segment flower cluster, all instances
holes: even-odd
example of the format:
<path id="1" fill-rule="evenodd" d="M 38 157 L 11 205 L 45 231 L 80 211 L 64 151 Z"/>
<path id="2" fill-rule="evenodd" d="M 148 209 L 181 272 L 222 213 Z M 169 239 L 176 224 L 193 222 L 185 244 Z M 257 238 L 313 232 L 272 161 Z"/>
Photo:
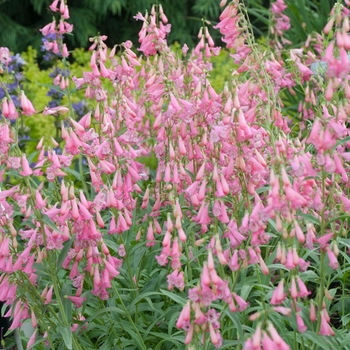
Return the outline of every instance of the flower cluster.
<path id="1" fill-rule="evenodd" d="M 52 22 L 43 27 L 40 31 L 44 37 L 43 40 L 43 49 L 49 53 L 45 58 L 46 60 L 50 60 L 52 56 L 51 54 L 65 58 L 69 56 L 69 53 L 66 45 L 63 41 L 63 35 L 67 33 L 71 33 L 73 30 L 73 25 L 65 21 L 70 18 L 69 13 L 68 6 L 64 0 L 55 0 L 50 6 L 50 10 L 54 13 L 59 13 L 60 15 L 59 24 L 54 17 Z M 59 1 L 60 3 L 59 8 L 58 5 Z"/>
<path id="2" fill-rule="evenodd" d="M 27 97 L 22 89 L 23 76 L 21 70 L 26 63 L 20 55 L 11 56 L 9 50 L 6 48 L 0 48 L 0 74 L 5 74 L 9 77 L 9 82 L 0 87 L 0 98 L 2 101 L 0 115 L 12 121 L 16 120 L 19 116 L 21 114 L 28 116 L 35 114 L 35 110 L 31 102 Z"/>

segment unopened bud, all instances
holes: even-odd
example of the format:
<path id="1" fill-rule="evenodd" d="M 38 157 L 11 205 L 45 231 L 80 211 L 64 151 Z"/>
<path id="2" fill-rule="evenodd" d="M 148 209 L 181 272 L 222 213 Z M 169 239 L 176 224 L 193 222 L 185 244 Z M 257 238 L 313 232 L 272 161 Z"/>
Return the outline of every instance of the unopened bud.
<path id="1" fill-rule="evenodd" d="M 333 297 L 327 289 L 325 289 L 325 297 L 330 301 L 334 300 L 333 299 Z"/>
<path id="2" fill-rule="evenodd" d="M 140 228 L 136 236 L 135 240 L 138 241 L 140 240 L 142 231 Z"/>
<path id="3" fill-rule="evenodd" d="M 324 28 L 323 33 L 324 31 L 324 34 L 328 35 L 332 29 L 332 28 L 334 24 L 335 18 L 336 17 L 332 16 Z"/>
<path id="4" fill-rule="evenodd" d="M 261 314 L 261 312 L 257 312 L 249 316 L 249 320 L 252 321 L 254 321 L 260 318 Z"/>

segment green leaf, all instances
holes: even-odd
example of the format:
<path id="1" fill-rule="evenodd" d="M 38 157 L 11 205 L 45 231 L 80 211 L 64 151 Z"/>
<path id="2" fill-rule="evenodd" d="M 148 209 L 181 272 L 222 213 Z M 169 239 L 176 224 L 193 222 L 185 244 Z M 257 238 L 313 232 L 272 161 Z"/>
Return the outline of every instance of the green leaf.
<path id="1" fill-rule="evenodd" d="M 250 293 L 253 287 L 253 285 L 244 285 L 242 288 L 241 293 L 240 291 L 240 296 L 245 300 L 247 300 Z"/>
<path id="2" fill-rule="evenodd" d="M 34 266 L 36 270 L 36 274 L 39 276 L 48 277 L 48 278 L 52 278 L 51 275 L 47 269 L 43 264 L 35 263 L 32 265 Z"/>
<path id="3" fill-rule="evenodd" d="M 306 11 L 307 6 L 305 4 L 305 0 L 296 0 L 296 2 L 298 9 L 299 12 L 302 16 L 303 23 L 305 23 L 307 28 L 308 32 L 311 32 L 313 28 L 312 27 L 309 17 L 309 16 Z"/>
<path id="4" fill-rule="evenodd" d="M 314 343 L 312 344 L 317 344 L 320 348 L 321 349 L 327 349 L 338 350 L 342 349 L 340 347 L 336 347 L 336 348 L 331 345 L 326 337 L 321 336 L 313 332 L 309 331 L 308 331 L 304 333 L 303 332 L 303 337 L 308 339 L 312 341 Z"/>
<path id="5" fill-rule="evenodd" d="M 148 293 L 141 294 L 135 298 L 132 302 L 129 307 L 131 308 L 139 302 L 144 299 L 148 302 L 151 307 L 153 307 L 153 305 L 150 301 L 148 297 L 151 296 L 161 295 L 161 293 L 155 292 L 146 292 Z"/>
<path id="6" fill-rule="evenodd" d="M 56 86 L 51 84 L 47 84 L 36 82 L 37 85 L 46 87 L 48 88 L 56 91 L 63 94 L 67 94 L 66 90 L 62 90 L 62 89 Z"/>
<path id="7" fill-rule="evenodd" d="M 268 186 L 263 186 L 265 187 L 261 187 L 256 190 L 256 193 L 259 194 L 266 192 L 268 192 L 269 188 Z"/>
<path id="8" fill-rule="evenodd" d="M 342 238 L 339 240 L 340 243 L 350 248 L 350 239 L 346 239 Z"/>
<path id="9" fill-rule="evenodd" d="M 350 339 L 350 332 L 348 332 L 344 339 L 342 341 L 340 345 L 341 345 L 341 347 L 345 349 L 346 347 L 347 346 L 348 349 L 349 347 L 347 345 L 349 345 Z M 348 315 L 348 323 L 350 320 L 350 315 Z"/>
<path id="10" fill-rule="evenodd" d="M 106 307 L 98 311 L 91 316 L 87 319 L 86 319 L 85 323 L 91 323 L 93 319 L 94 319 L 98 316 L 105 313 L 105 314 L 109 313 L 114 314 L 112 313 L 116 313 L 120 314 L 125 315 L 125 311 L 124 311 L 119 308 L 115 307 Z"/>
<path id="11" fill-rule="evenodd" d="M 124 330 L 130 335 L 134 342 L 138 344 L 138 348 L 140 349 L 144 349 L 145 347 L 144 343 L 140 337 L 134 332 L 133 327 L 131 323 L 127 321 L 121 321 L 121 325 L 122 324 Z M 141 330 L 140 328 L 139 330 Z"/>
<path id="12" fill-rule="evenodd" d="M 112 241 L 110 237 L 108 237 L 110 236 L 106 237 L 104 241 L 107 247 L 113 249 L 114 252 L 118 252 L 119 246 L 119 245 Z M 108 222 L 110 221 L 109 219 Z"/>
<path id="13" fill-rule="evenodd" d="M 167 296 L 176 302 L 183 306 L 186 304 L 186 300 L 178 295 L 162 289 L 160 289 L 160 290 L 162 294 Z"/>
<path id="14" fill-rule="evenodd" d="M 25 227 L 29 227 L 35 230 L 37 228 L 35 224 L 30 220 L 23 220 L 20 225 L 22 228 L 22 226 Z M 20 212 L 18 215 L 22 215 Z M 12 216 L 15 217 L 15 216 L 16 215 Z"/>
<path id="15" fill-rule="evenodd" d="M 22 177 L 18 172 L 17 170 L 9 170 L 4 173 L 7 175 L 9 175 L 17 178 L 21 178 Z"/>
<path id="16" fill-rule="evenodd" d="M 183 335 L 179 337 L 170 336 L 166 334 L 157 332 L 150 332 L 150 334 L 155 336 L 155 337 L 163 339 L 163 340 L 158 343 L 156 347 L 156 349 L 163 349 L 164 347 L 161 348 L 160 345 L 161 344 L 164 342 L 171 342 L 179 348 L 180 344 L 183 344 L 184 340 L 184 339 Z"/>
<path id="17" fill-rule="evenodd" d="M 175 326 L 175 322 L 176 323 L 180 313 L 178 311 L 174 311 L 174 312 L 168 323 L 168 335 L 170 336 L 172 334 L 174 326 Z"/>
<path id="18" fill-rule="evenodd" d="M 182 348 L 180 344 L 184 345 L 183 344 L 183 340 L 182 342 L 179 342 L 178 340 L 170 338 L 169 336 L 167 339 L 164 339 L 159 342 L 154 349 L 155 350 L 164 349 L 163 343 L 167 342 L 165 341 L 168 341 L 172 342 L 175 346 L 176 344 L 177 349 Z"/>
<path id="19" fill-rule="evenodd" d="M 225 309 L 224 314 L 225 314 L 232 320 L 236 327 L 237 332 L 239 336 L 239 339 L 244 339 L 244 337 L 243 332 L 241 319 L 239 318 L 237 314 L 233 314 L 229 309 Z"/>
<path id="20" fill-rule="evenodd" d="M 70 284 L 66 283 L 64 283 L 62 288 L 62 292 L 61 293 L 63 306 L 66 314 L 68 323 L 70 324 L 72 320 L 72 303 L 69 299 L 64 297 L 65 296 L 71 296 L 72 294 L 72 288 Z"/>
<path id="21" fill-rule="evenodd" d="M 103 345 L 99 347 L 99 350 L 109 350 L 113 348 L 113 344 L 112 339 L 108 338 L 103 344 Z"/>
<path id="22" fill-rule="evenodd" d="M 265 11 L 258 10 L 256 9 L 248 8 L 247 10 L 249 14 L 253 15 L 266 25 L 270 24 L 269 23 L 268 15 L 267 15 Z"/>
<path id="23" fill-rule="evenodd" d="M 350 215 L 348 214 L 343 214 L 345 215 L 341 215 L 331 218 L 333 219 L 329 219 L 328 223 L 330 224 L 331 223 L 339 220 L 348 219 L 350 218 Z"/>
<path id="24" fill-rule="evenodd" d="M 42 217 L 42 219 L 44 222 L 45 223 L 51 228 L 61 234 L 63 234 L 53 222 L 45 213 Z"/>
<path id="25" fill-rule="evenodd" d="M 84 181 L 80 173 L 70 168 L 64 168 L 64 170 L 65 172 L 70 174 L 74 176 L 78 181 Z"/>
<path id="26" fill-rule="evenodd" d="M 337 142 L 333 148 L 334 151 L 339 145 L 343 145 L 345 143 L 350 142 L 350 136 L 349 136 L 347 137 L 346 137 L 342 139 L 337 141 Z"/>
<path id="27" fill-rule="evenodd" d="M 222 349 L 233 349 L 237 347 L 237 346 L 241 344 L 242 343 L 238 340 L 231 340 L 227 341 L 223 341 L 223 343 L 221 347 L 219 348 Z"/>
<path id="28" fill-rule="evenodd" d="M 70 350 L 72 349 L 72 332 L 70 327 L 69 325 L 65 327 L 61 326 L 58 326 L 57 328 L 60 334 L 61 334 L 64 341 L 66 347 Z"/>
<path id="29" fill-rule="evenodd" d="M 300 216 L 307 220 L 306 221 L 310 222 L 314 224 L 321 225 L 321 224 L 318 218 L 310 214 L 305 214 L 300 212 L 299 211 L 298 216 Z"/>

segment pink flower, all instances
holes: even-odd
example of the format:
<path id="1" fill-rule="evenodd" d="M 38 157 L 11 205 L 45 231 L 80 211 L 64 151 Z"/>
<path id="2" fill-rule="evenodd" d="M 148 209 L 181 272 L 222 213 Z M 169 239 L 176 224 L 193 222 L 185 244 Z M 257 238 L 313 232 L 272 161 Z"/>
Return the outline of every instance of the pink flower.
<path id="1" fill-rule="evenodd" d="M 184 329 L 188 323 L 190 319 L 190 314 L 191 310 L 190 306 L 190 302 L 187 302 L 187 303 L 183 308 L 176 323 L 176 327 L 179 329 Z"/>
<path id="2" fill-rule="evenodd" d="M 278 349 L 277 344 L 270 338 L 266 332 L 263 332 L 262 345 L 262 349 L 265 350 L 273 350 Z"/>
<path id="3" fill-rule="evenodd" d="M 271 302 L 272 305 L 277 305 L 281 303 L 285 300 L 286 296 L 286 293 L 284 293 L 284 280 L 281 280 L 273 293 L 272 297 L 270 302 Z"/>
<path id="4" fill-rule="evenodd" d="M 290 290 L 291 296 L 294 300 L 295 299 L 299 296 L 298 295 L 295 279 L 296 278 L 292 277 L 291 282 L 291 286 Z"/>
<path id="5" fill-rule="evenodd" d="M 22 111 L 22 113 L 25 115 L 30 116 L 36 112 L 31 102 L 26 96 L 23 91 L 20 98 L 21 105 Z"/>
<path id="6" fill-rule="evenodd" d="M 213 345 L 216 346 L 219 344 L 219 340 L 214 330 L 212 323 L 209 323 L 209 328 L 210 338 Z"/>
<path id="7" fill-rule="evenodd" d="M 320 313 L 321 317 L 321 322 L 319 334 L 321 335 L 328 336 L 334 336 L 335 334 L 333 330 L 328 323 L 325 316 L 324 311 L 323 309 Z"/>
<path id="8" fill-rule="evenodd" d="M 232 271 L 238 271 L 240 267 L 239 263 L 238 262 L 238 251 L 236 250 L 234 250 L 233 254 L 228 264 L 228 265 Z"/>
<path id="9" fill-rule="evenodd" d="M 339 265 L 338 262 L 337 258 L 333 252 L 330 248 L 327 248 L 327 253 L 329 260 L 329 266 L 330 266 L 335 270 L 337 269 Z"/>
<path id="10" fill-rule="evenodd" d="M 60 0 L 54 0 L 53 3 L 48 7 L 52 10 L 50 11 L 56 12 L 60 9 L 57 8 L 58 2 Z M 64 1 L 62 0 L 61 0 L 62 2 Z"/>
<path id="11" fill-rule="evenodd" d="M 25 154 L 23 154 L 22 157 L 22 170 L 20 172 L 21 175 L 26 177 L 31 175 L 33 172 L 33 171 L 30 167 L 27 159 Z"/>
<path id="12" fill-rule="evenodd" d="M 151 222 L 150 221 L 149 226 L 147 232 L 147 237 L 146 235 L 147 241 L 146 246 L 153 246 L 155 244 L 155 240 L 153 227 Z"/>
<path id="13" fill-rule="evenodd" d="M 176 270 L 167 276 L 168 285 L 168 289 L 171 290 L 172 290 L 174 286 L 181 290 L 183 290 L 184 286 L 185 286 L 184 281 L 184 276 L 182 271 L 181 270 L 180 274 L 178 270 Z"/>
<path id="14" fill-rule="evenodd" d="M 69 108 L 62 106 L 56 106 L 58 107 L 53 107 L 51 108 L 45 107 L 43 113 L 43 115 L 47 115 L 58 114 L 56 113 L 61 114 L 69 112 Z"/>
<path id="15" fill-rule="evenodd" d="M 316 312 L 316 309 L 314 304 L 313 301 L 311 301 L 310 306 L 310 319 L 313 323 L 314 322 L 317 320 Z"/>
<path id="16" fill-rule="evenodd" d="M 36 329 L 31 336 L 27 344 L 26 349 L 30 349 L 33 345 L 35 343 L 36 337 L 37 329 Z"/>
<path id="17" fill-rule="evenodd" d="M 249 303 L 248 303 L 242 298 L 238 295 L 236 293 L 232 293 L 233 296 L 235 300 L 238 305 L 239 308 L 238 311 L 243 311 L 248 307 Z"/>
<path id="18" fill-rule="evenodd" d="M 0 63 L 3 63 L 6 67 L 12 61 L 10 52 L 8 48 L 6 47 L 0 47 Z"/>
<path id="19" fill-rule="evenodd" d="M 291 270 L 295 268 L 297 266 L 294 264 L 293 253 L 292 248 L 289 248 L 288 250 L 286 264 L 285 263 L 286 268 L 287 268 Z"/>
<path id="20" fill-rule="evenodd" d="M 191 343 L 192 342 L 193 334 L 193 330 L 194 330 L 192 325 L 189 325 L 185 340 L 185 344 L 187 345 Z"/>
<path id="21" fill-rule="evenodd" d="M 297 278 L 297 282 L 299 290 L 298 296 L 302 298 L 304 298 L 308 296 L 308 295 L 312 293 L 308 291 L 304 283 L 298 275 Z"/>
<path id="22" fill-rule="evenodd" d="M 85 300 L 86 300 L 86 297 L 71 296 L 67 296 L 68 299 L 73 302 L 76 307 L 76 308 L 80 308 Z"/>
<path id="23" fill-rule="evenodd" d="M 281 313 L 283 315 L 288 316 L 292 313 L 292 309 L 280 306 L 277 306 L 272 308 L 277 312 Z"/>
<path id="24" fill-rule="evenodd" d="M 125 245 L 121 244 L 118 249 L 118 254 L 120 257 L 124 257 L 126 255 L 126 251 L 124 246 Z"/>
<path id="25" fill-rule="evenodd" d="M 6 115 L 4 114 L 5 117 L 11 120 L 16 120 L 19 116 L 19 115 L 12 99 L 11 98 L 8 102 L 8 114 Z"/>
<path id="26" fill-rule="evenodd" d="M 53 284 L 48 291 L 45 297 L 44 305 L 45 303 L 45 305 L 50 303 L 52 299 L 53 289 Z"/>
<path id="27" fill-rule="evenodd" d="M 299 313 L 296 313 L 296 318 L 297 322 L 298 330 L 300 333 L 304 333 L 307 329 L 307 328 L 304 322 Z"/>
<path id="28" fill-rule="evenodd" d="M 299 69 L 299 71 L 301 74 L 302 78 L 304 81 L 308 81 L 313 74 L 313 73 L 310 69 L 300 62 L 297 61 L 296 63 Z"/>
<path id="29" fill-rule="evenodd" d="M 269 320 L 268 322 L 268 329 L 271 337 L 274 342 L 278 347 L 279 350 L 289 350 L 290 348 L 284 341 L 280 336 L 275 328 Z"/>

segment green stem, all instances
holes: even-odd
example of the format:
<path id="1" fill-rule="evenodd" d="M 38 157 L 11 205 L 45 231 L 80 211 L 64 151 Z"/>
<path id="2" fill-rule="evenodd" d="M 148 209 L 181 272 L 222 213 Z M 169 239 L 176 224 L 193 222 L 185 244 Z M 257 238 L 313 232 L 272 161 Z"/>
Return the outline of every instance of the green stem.
<path id="1" fill-rule="evenodd" d="M 264 311 L 264 315 L 266 323 L 268 320 L 267 311 L 264 299 L 265 294 L 263 292 L 261 295 L 261 301 Z M 256 272 L 259 285 L 263 284 L 261 282 L 260 270 L 257 264 L 256 267 Z"/>
<path id="2" fill-rule="evenodd" d="M 342 287 L 342 315 L 344 318 L 345 314 L 345 297 L 346 299 L 345 292 L 345 285 L 346 281 L 345 278 L 346 280 L 346 276 L 345 272 L 343 276 Z M 347 248 L 345 245 L 344 249 L 345 257 L 347 253 Z"/>
<path id="3" fill-rule="evenodd" d="M 302 350 L 305 350 L 304 341 L 303 339 L 305 338 L 301 337 L 301 344 Z"/>
<path id="4" fill-rule="evenodd" d="M 114 283 L 112 283 L 112 287 L 118 298 L 127 318 L 131 324 L 135 331 L 140 341 L 143 350 L 147 350 L 147 348 L 144 343 L 144 341 L 138 329 L 132 319 L 121 297 Z"/>
<path id="5" fill-rule="evenodd" d="M 321 252 L 320 267 L 320 287 L 319 292 L 318 307 L 318 311 L 322 310 L 323 300 L 324 292 L 325 288 L 324 277 L 324 266 L 325 252 L 323 251 Z M 317 333 L 320 329 L 321 317 L 318 318 L 317 327 Z"/>
<path id="6" fill-rule="evenodd" d="M 325 255 L 325 251 L 321 250 L 320 265 L 320 285 L 318 303 L 318 312 L 322 311 L 324 293 L 325 287 L 325 274 L 324 267 Z M 325 186 L 326 186 L 325 182 L 326 178 L 326 173 L 324 168 L 322 168 L 322 203 L 325 203 L 327 199 L 326 196 L 326 190 Z M 324 236 L 326 224 L 325 219 L 325 210 L 326 206 L 325 204 L 321 212 L 321 218 L 320 237 Z M 316 331 L 319 332 L 321 324 L 321 317 L 318 317 L 317 326 Z M 314 343 L 313 349 L 315 349 L 315 345 Z"/>
<path id="7" fill-rule="evenodd" d="M 68 106 L 70 111 L 70 117 L 74 120 L 75 120 L 75 116 L 74 111 L 71 100 L 71 94 L 69 86 L 66 89 L 67 94 L 66 92 L 68 102 Z M 68 67 L 66 59 L 63 59 L 62 61 L 65 68 L 68 70 Z"/>
<path id="8" fill-rule="evenodd" d="M 61 323 L 63 327 L 68 327 L 69 325 L 68 319 L 64 308 L 60 294 L 60 290 L 57 279 L 57 274 L 54 265 L 52 264 L 50 252 L 48 252 L 47 259 L 48 264 L 50 272 L 52 279 L 53 287 L 56 298 L 58 305 L 59 311 L 61 315 L 62 319 Z M 75 338 L 74 334 L 72 334 L 72 339 L 73 349 L 76 350 L 82 350 L 81 346 L 80 346 Z M 40 224 L 44 242 L 45 247 L 46 245 L 46 235 L 44 229 L 44 223 L 43 221 L 39 219 Z M 41 217 L 41 215 L 39 212 L 39 217 Z"/>
<path id="9" fill-rule="evenodd" d="M 236 290 L 235 289 L 235 287 L 238 281 L 239 273 L 240 270 L 236 271 L 233 271 L 232 274 L 232 291 Z"/>
<path id="10" fill-rule="evenodd" d="M 128 257 L 129 257 L 128 250 L 127 250 L 123 235 L 121 235 L 120 238 L 125 250 L 126 254 L 124 260 L 125 262 L 126 260 L 128 275 L 130 283 L 131 286 L 135 286 L 135 283 L 133 279 L 131 266 Z M 138 321 L 138 306 L 136 303 L 135 308 L 135 322 L 137 325 Z M 134 299 L 138 296 L 138 292 L 136 287 L 134 292 L 133 290 L 133 299 Z"/>
<path id="11" fill-rule="evenodd" d="M 186 256 L 187 262 L 188 278 L 189 281 L 192 280 L 192 271 L 190 262 L 188 246 L 187 245 L 187 240 L 186 242 L 185 240 L 184 245 Z"/>

